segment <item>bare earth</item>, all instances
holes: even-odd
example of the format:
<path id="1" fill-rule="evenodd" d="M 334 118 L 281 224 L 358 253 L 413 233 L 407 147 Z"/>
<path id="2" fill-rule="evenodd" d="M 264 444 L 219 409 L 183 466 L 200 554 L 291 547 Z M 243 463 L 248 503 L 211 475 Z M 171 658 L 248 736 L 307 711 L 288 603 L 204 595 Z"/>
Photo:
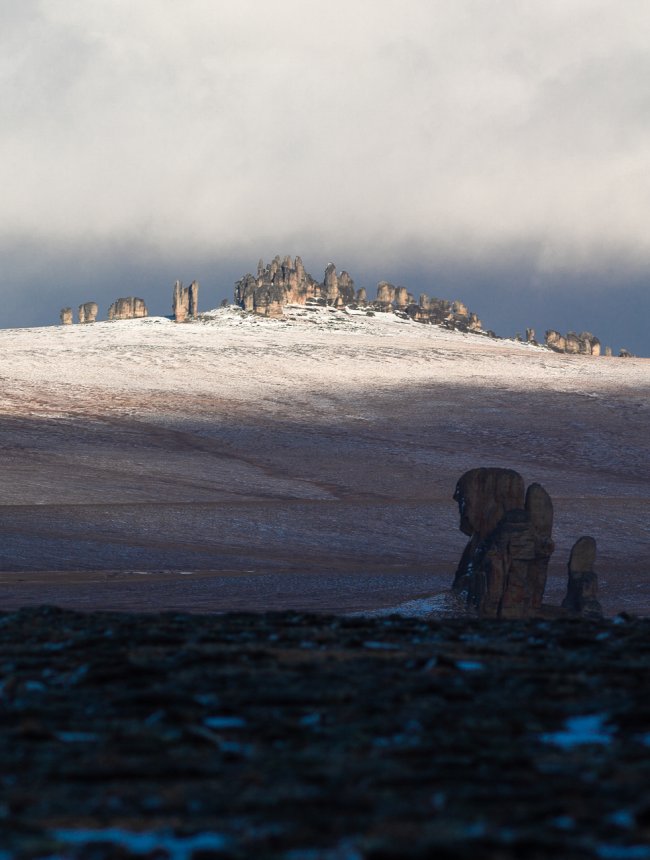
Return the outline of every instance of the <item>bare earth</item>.
<path id="1" fill-rule="evenodd" d="M 563 356 L 527 345 L 455 333 L 389 318 L 294 310 L 289 321 L 260 321 L 225 308 L 197 323 L 178 325 L 159 319 L 64 327 L 0 331 L 1 584 L 0 609 L 45 603 L 81 609 L 224 611 L 282 609 L 341 611 L 377 610 L 415 601 L 421 612 L 439 608 L 464 544 L 451 494 L 462 471 L 479 465 L 517 468 L 528 482 L 541 481 L 555 501 L 555 550 L 546 600 L 559 603 L 565 590 L 567 553 L 578 536 L 591 533 L 599 542 L 598 571 L 604 611 L 650 614 L 649 484 L 650 360 Z"/>

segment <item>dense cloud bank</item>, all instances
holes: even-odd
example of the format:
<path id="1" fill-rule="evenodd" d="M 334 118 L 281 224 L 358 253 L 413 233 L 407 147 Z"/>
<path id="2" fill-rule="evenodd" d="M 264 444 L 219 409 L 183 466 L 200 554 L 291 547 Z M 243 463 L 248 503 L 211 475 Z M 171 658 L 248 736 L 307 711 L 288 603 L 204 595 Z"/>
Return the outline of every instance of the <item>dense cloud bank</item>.
<path id="1" fill-rule="evenodd" d="M 308 4 L 295 0 L 189 0 L 181 6 L 170 1 L 24 0 L 4 13 L 0 44 L 0 174 L 3 190 L 0 230 L 11 247 L 36 247 L 61 258 L 95 248 L 128 246 L 153 262 L 148 276 L 157 280 L 160 257 L 228 261 L 274 253 L 328 254 L 372 268 L 379 248 L 385 262 L 435 272 L 452 268 L 486 272 L 483 282 L 525 251 L 518 284 L 531 295 L 557 281 L 600 296 L 605 272 L 613 289 L 633 290 L 640 273 L 650 270 L 649 149 L 650 58 L 647 51 L 650 11 L 645 0 L 550 0 L 544 4 L 525 0 L 382 0 L 314 0 Z M 36 289 L 55 289 L 44 276 L 27 277 L 40 263 L 25 256 L 20 273 Z"/>

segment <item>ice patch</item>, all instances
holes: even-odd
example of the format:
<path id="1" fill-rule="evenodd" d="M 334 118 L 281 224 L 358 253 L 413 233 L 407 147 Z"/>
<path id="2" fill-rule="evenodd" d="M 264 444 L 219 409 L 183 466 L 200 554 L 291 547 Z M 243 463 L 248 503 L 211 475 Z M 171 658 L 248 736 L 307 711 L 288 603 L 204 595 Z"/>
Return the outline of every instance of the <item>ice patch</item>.
<path id="1" fill-rule="evenodd" d="M 99 737 L 97 734 L 85 732 L 73 732 L 65 731 L 56 733 L 57 739 L 64 743 L 87 743 L 99 741 Z"/>
<path id="2" fill-rule="evenodd" d="M 598 846 L 596 849 L 597 856 L 603 860 L 648 860 L 650 857 L 650 846 L 646 845 L 632 845 L 628 846 L 611 844 Z"/>
<path id="3" fill-rule="evenodd" d="M 613 728 L 606 724 L 607 716 L 599 714 L 569 717 L 566 721 L 564 730 L 557 732 L 540 734 L 540 738 L 544 743 L 553 744 L 565 750 L 571 750 L 577 746 L 588 745 L 608 745 L 612 740 Z"/>
<path id="4" fill-rule="evenodd" d="M 216 730 L 233 729 L 243 729 L 246 725 L 246 721 L 242 718 L 234 716 L 215 716 L 205 718 L 203 722 L 206 727 Z"/>
<path id="5" fill-rule="evenodd" d="M 69 846 L 88 846 L 94 844 L 106 844 L 136 854 L 150 855 L 154 852 L 164 851 L 168 860 L 191 860 L 195 851 L 224 851 L 229 841 L 223 836 L 216 833 L 204 833 L 181 838 L 167 832 L 154 833 L 129 831 L 117 828 L 108 828 L 102 830 L 80 829 L 62 829 L 53 831 L 51 835 L 57 840 Z"/>
<path id="6" fill-rule="evenodd" d="M 350 615 L 360 617 L 379 618 L 394 615 L 416 618 L 440 618 L 459 617 L 467 615 L 464 602 L 450 591 L 446 591 L 426 597 L 412 600 L 399 604 L 381 608 L 350 613 Z"/>

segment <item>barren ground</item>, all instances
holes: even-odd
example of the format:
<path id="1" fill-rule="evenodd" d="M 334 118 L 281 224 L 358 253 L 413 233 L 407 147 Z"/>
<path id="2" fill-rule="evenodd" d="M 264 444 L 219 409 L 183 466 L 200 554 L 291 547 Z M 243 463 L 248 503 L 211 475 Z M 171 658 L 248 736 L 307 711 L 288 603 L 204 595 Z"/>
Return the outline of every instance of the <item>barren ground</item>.
<path id="1" fill-rule="evenodd" d="M 557 603 L 563 596 L 569 547 L 583 533 L 597 538 L 600 589 L 604 611 L 650 614 L 649 485 L 650 361 L 556 355 L 540 348 L 383 318 L 296 310 L 288 321 L 264 321 L 222 309 L 198 323 L 177 326 L 164 319 L 1 331 L 0 462 L 1 609 L 51 602 L 67 608 L 212 611 L 286 609 L 336 612 L 380 609 L 441 594 L 448 587 L 464 543 L 451 494 L 462 471 L 481 465 L 510 467 L 545 486 L 555 501 L 555 552 L 546 599 Z"/>

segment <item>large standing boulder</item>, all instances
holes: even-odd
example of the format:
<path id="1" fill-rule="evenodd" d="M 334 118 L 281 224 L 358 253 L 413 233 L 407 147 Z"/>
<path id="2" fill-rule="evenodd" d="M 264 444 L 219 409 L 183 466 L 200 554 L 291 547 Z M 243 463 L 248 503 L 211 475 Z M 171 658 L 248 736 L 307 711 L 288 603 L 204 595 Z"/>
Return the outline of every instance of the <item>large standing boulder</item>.
<path id="1" fill-rule="evenodd" d="M 124 320 L 140 318 L 148 316 L 148 312 L 144 300 L 136 297 L 128 297 L 126 298 L 119 298 L 109 307 L 108 316 L 108 320 Z"/>
<path id="2" fill-rule="evenodd" d="M 60 314 L 60 321 L 62 325 L 73 325 L 73 313 L 72 308 L 66 307 L 61 309 Z"/>
<path id="3" fill-rule="evenodd" d="M 523 507 L 525 486 L 522 477 L 514 470 L 495 468 L 478 468 L 466 472 L 459 480 L 456 486 L 453 498 L 457 502 L 460 516 L 460 530 L 470 538 L 462 556 L 454 578 L 453 589 L 459 593 L 468 593 L 475 557 L 483 541 L 496 527 L 508 510 Z"/>
<path id="4" fill-rule="evenodd" d="M 531 484 L 524 499 L 524 480 L 516 471 L 496 468 L 473 469 L 463 475 L 456 486 L 454 497 L 459 506 L 460 529 L 471 538 L 464 551 L 453 582 L 453 590 L 465 597 L 468 607 L 483 617 L 526 617 L 536 614 L 541 608 L 546 581 L 548 562 L 555 547 L 552 540 L 553 508 L 549 495 L 540 484 Z"/>

